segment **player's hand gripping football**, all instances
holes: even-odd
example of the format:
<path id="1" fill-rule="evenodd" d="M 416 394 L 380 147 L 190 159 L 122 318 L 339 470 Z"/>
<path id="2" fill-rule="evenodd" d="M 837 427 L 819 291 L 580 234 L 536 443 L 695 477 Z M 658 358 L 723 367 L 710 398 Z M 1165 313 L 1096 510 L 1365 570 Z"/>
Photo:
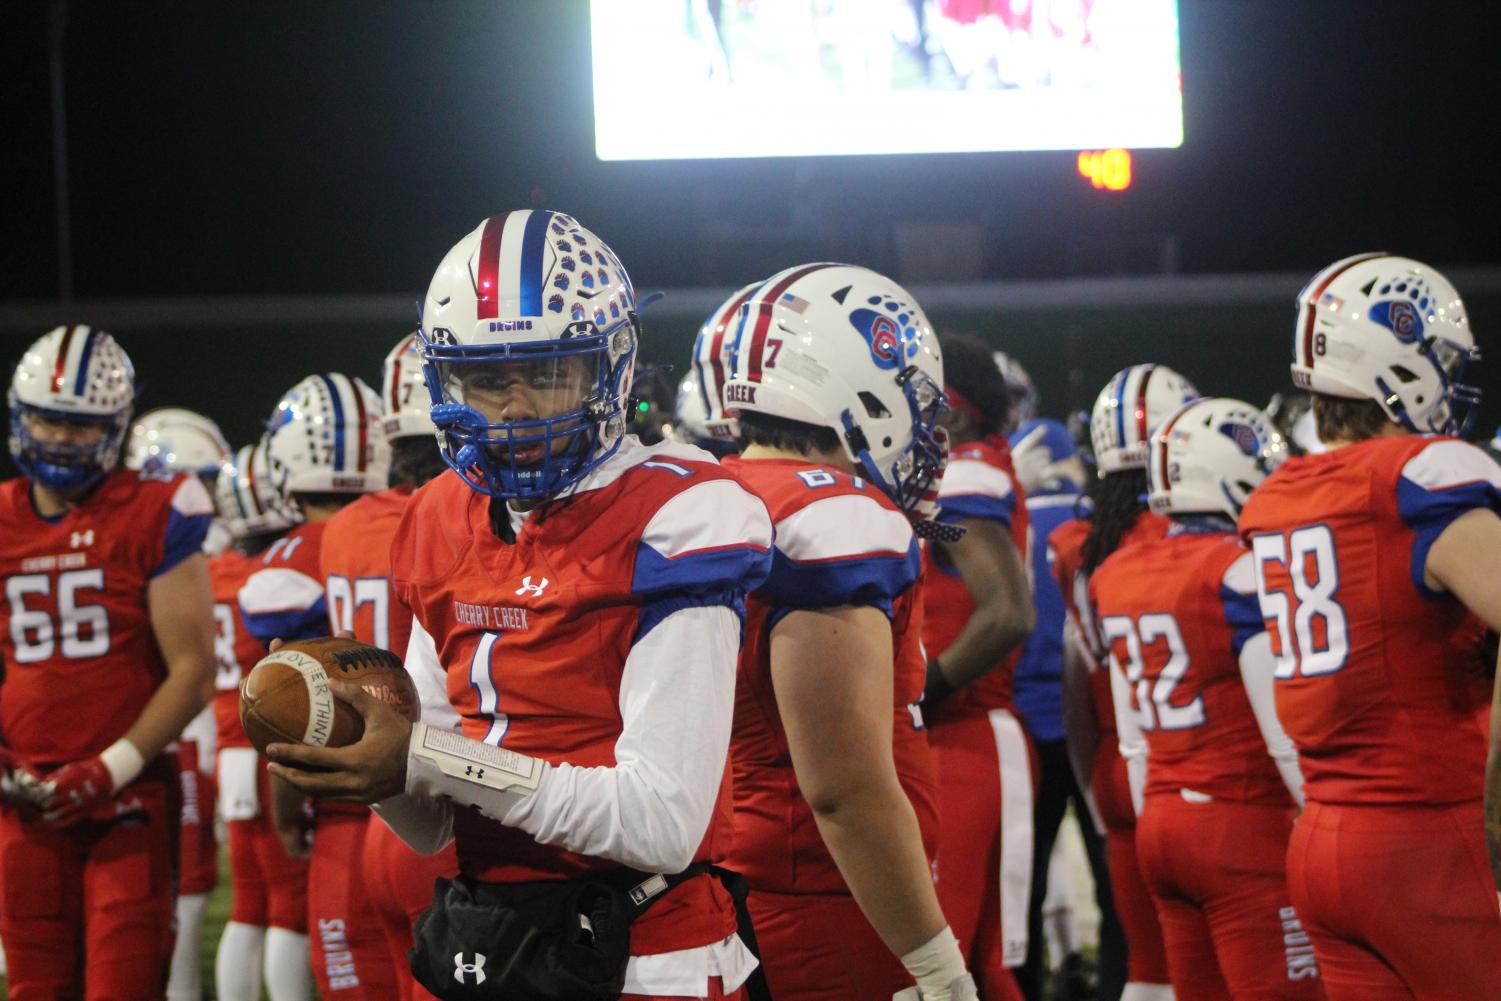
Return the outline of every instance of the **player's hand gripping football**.
<path id="1" fill-rule="evenodd" d="M 403 792 L 405 788 L 407 752 L 412 724 L 388 704 L 371 695 L 358 685 L 334 681 L 330 685 L 333 695 L 354 708 L 364 720 L 364 733 L 356 743 L 335 748 L 286 743 L 271 744 L 266 749 L 270 772 L 307 795 L 319 798 L 372 803 Z"/>
<path id="2" fill-rule="evenodd" d="M 43 811 L 47 795 L 42 780 L 7 749 L 0 746 L 0 802 L 28 811 L 34 815 Z"/>

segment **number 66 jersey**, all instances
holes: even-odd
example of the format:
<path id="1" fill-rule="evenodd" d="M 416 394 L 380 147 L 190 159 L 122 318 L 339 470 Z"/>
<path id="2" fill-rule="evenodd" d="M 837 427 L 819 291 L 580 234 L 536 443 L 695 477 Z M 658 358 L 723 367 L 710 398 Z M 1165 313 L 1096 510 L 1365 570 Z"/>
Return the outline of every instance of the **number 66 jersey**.
<path id="1" fill-rule="evenodd" d="M 6 592 L 0 608 L 0 731 L 5 745 L 32 765 L 54 765 L 95 755 L 128 731 L 166 674 L 151 626 L 146 595 L 151 580 L 199 551 L 212 516 L 212 503 L 196 477 L 115 470 L 76 507 L 54 520 L 41 518 L 32 506 L 27 478 L 0 483 L 0 577 Z"/>
<path id="2" fill-rule="evenodd" d="M 1276 693 L 1278 716 L 1298 748 L 1309 801 L 1338 804 L 1447 804 L 1481 799 L 1487 737 L 1480 722 L 1489 692 L 1477 655 L 1460 640 L 1468 634 L 1466 608 L 1457 600 L 1424 584 L 1425 563 L 1433 542 L 1457 518 L 1473 508 L 1501 509 L 1501 469 L 1478 448 L 1448 437 L 1412 436 L 1398 439 L 1372 439 L 1288 462 L 1254 492 L 1240 516 L 1239 531 L 1253 551 L 1259 600 L 1278 659 Z"/>

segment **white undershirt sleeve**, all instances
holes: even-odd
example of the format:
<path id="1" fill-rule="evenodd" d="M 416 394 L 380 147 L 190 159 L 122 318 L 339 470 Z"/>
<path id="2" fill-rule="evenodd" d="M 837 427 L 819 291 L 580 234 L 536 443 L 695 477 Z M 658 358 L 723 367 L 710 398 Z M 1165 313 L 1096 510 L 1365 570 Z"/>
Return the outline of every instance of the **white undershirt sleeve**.
<path id="1" fill-rule="evenodd" d="M 1128 780 L 1134 812 L 1139 816 L 1144 806 L 1144 792 L 1147 779 L 1149 749 L 1131 701 L 1129 685 L 1123 670 L 1113 655 L 1108 657 L 1105 669 L 1109 671 L 1112 699 L 1114 705 L 1120 752 L 1126 763 Z"/>
<path id="2" fill-rule="evenodd" d="M 615 746 L 616 765 L 589 767 L 544 764 L 534 792 L 494 788 L 414 765 L 414 755 L 408 756 L 408 792 L 463 799 L 494 819 L 532 834 L 537 841 L 647 871 L 672 873 L 687 868 L 703 838 L 716 803 L 729 748 L 741 623 L 736 612 L 724 605 L 682 608 L 667 616 L 631 649 L 624 667 L 619 698 L 623 728 Z"/>
<path id="3" fill-rule="evenodd" d="M 1240 671 L 1248 699 L 1269 752 L 1291 795 L 1300 807 L 1304 804 L 1303 780 L 1295 746 L 1284 730 L 1275 711 L 1274 682 L 1276 659 L 1271 647 L 1270 634 L 1263 632 L 1246 641 L 1239 656 Z"/>

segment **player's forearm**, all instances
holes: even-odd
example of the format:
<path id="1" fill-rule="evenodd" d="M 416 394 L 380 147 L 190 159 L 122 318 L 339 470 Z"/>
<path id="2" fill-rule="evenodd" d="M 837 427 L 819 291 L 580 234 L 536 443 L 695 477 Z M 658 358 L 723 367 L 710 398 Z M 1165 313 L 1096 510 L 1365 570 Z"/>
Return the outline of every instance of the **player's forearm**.
<path id="1" fill-rule="evenodd" d="M 1095 755 L 1099 741 L 1099 722 L 1096 716 L 1090 690 L 1088 666 L 1074 627 L 1071 623 L 1065 627 L 1063 657 L 1063 681 L 1062 720 L 1068 756 L 1080 789 L 1088 790 L 1091 783 Z"/>
<path id="2" fill-rule="evenodd" d="M 147 703 L 140 715 L 124 736 L 136 749 L 144 760 L 149 761 L 159 755 L 169 743 L 177 739 L 189 722 L 207 705 L 212 692 L 213 675 L 206 661 L 203 665 L 171 671 Z"/>
<path id="3" fill-rule="evenodd" d="M 893 773 L 890 777 L 818 804 L 813 815 L 824 841 L 858 905 L 888 948 L 899 958 L 924 943 L 946 926 L 936 895 L 916 816 Z"/>
<path id="4" fill-rule="evenodd" d="M 960 688 L 977 680 L 999 665 L 1008 654 L 1027 639 L 1034 624 L 1031 601 L 1014 602 L 990 601 L 977 607 L 953 642 L 939 655 L 944 677 L 953 687 Z"/>

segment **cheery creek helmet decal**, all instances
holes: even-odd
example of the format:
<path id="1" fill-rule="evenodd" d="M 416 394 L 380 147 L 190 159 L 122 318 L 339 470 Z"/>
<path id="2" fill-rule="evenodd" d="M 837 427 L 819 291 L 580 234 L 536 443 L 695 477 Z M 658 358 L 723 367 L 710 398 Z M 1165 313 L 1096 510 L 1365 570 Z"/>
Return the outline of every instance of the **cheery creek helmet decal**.
<path id="1" fill-rule="evenodd" d="M 1391 330 L 1400 341 L 1407 343 L 1414 343 L 1423 336 L 1424 324 L 1421 316 L 1414 304 L 1404 299 L 1394 299 L 1373 304 L 1368 311 L 1369 318 L 1374 322 Z"/>

